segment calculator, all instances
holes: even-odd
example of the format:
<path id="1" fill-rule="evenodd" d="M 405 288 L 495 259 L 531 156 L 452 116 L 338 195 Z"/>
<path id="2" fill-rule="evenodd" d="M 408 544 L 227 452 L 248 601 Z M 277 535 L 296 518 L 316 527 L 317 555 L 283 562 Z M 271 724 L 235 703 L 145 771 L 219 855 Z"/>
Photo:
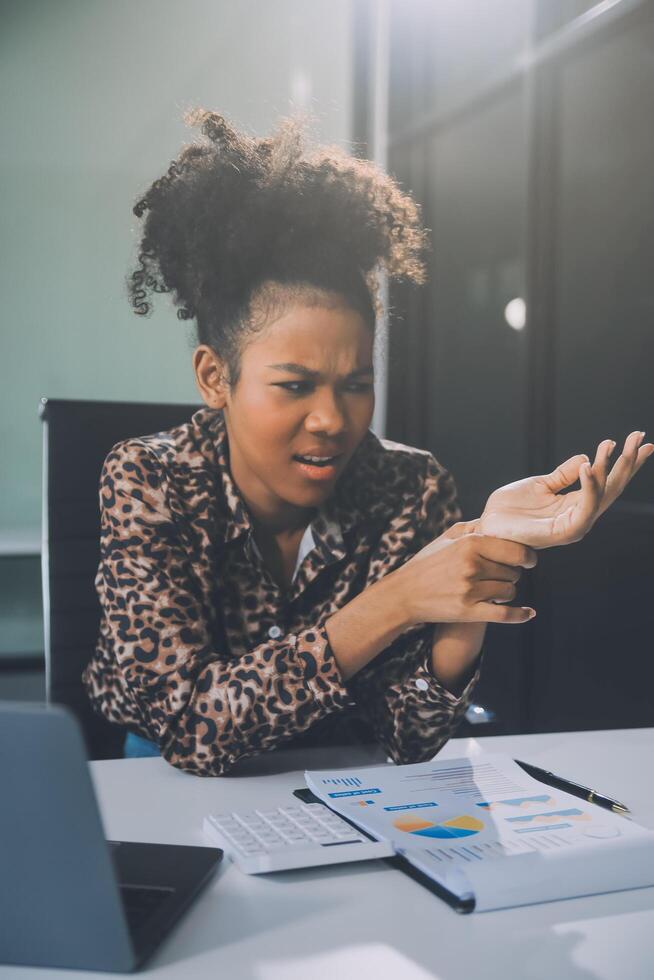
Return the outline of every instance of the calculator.
<path id="1" fill-rule="evenodd" d="M 204 835 L 213 843 L 218 844 L 245 874 L 255 874 L 388 857 L 394 854 L 392 843 L 372 840 L 321 803 L 299 803 L 292 805 L 248 811 L 219 813 L 205 817 L 203 825 Z"/>

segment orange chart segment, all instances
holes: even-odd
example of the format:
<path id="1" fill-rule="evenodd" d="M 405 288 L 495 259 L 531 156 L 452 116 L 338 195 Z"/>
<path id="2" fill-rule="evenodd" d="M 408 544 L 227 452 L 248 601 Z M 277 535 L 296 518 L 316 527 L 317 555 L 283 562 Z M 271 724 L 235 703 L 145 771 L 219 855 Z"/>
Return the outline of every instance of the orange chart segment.
<path id="1" fill-rule="evenodd" d="M 397 819 L 393 822 L 395 827 L 403 831 L 413 833 L 434 826 L 432 822 L 416 818 L 406 817 Z"/>
<path id="2" fill-rule="evenodd" d="M 393 826 L 401 831 L 421 836 L 440 839 L 465 837 L 479 833 L 484 827 L 484 823 L 475 817 L 467 815 L 461 815 L 436 824 L 432 822 L 412 817 L 403 817 L 393 820 Z"/>

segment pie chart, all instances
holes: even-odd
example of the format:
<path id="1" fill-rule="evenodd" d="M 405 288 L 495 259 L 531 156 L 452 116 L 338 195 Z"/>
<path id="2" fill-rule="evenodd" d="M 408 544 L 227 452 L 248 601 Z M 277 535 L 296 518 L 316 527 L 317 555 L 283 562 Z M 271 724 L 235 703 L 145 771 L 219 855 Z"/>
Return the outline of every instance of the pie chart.
<path id="1" fill-rule="evenodd" d="M 480 832 L 484 827 L 483 822 L 471 816 L 462 815 L 437 823 L 414 817 L 402 817 L 393 821 L 393 826 L 401 831 L 424 837 L 444 839 L 460 838 L 474 835 Z"/>

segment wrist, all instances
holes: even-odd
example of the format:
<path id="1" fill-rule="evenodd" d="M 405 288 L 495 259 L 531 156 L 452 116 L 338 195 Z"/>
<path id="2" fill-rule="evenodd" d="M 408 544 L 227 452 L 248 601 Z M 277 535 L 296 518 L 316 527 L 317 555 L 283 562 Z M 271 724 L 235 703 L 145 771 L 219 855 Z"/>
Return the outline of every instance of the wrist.
<path id="1" fill-rule="evenodd" d="M 417 619 L 415 609 L 411 598 L 412 592 L 403 565 L 374 584 L 373 588 L 379 589 L 392 611 L 394 622 L 399 632 L 404 632 L 422 621 Z"/>
<path id="2" fill-rule="evenodd" d="M 391 644 L 410 624 L 401 591 L 397 586 L 397 580 L 389 574 L 366 588 L 324 622 L 325 631 L 337 666 L 344 682 L 348 680 Z"/>
<path id="3" fill-rule="evenodd" d="M 444 623 L 434 625 L 431 660 L 431 671 L 438 681 L 455 696 L 459 696 L 471 678 L 480 655 L 486 630 L 486 623 Z"/>
<path id="4" fill-rule="evenodd" d="M 460 521 L 451 525 L 441 536 L 449 540 L 455 540 L 461 537 L 478 532 L 481 517 L 470 521 Z"/>
<path id="5" fill-rule="evenodd" d="M 392 626 L 400 633 L 416 625 L 418 621 L 415 617 L 415 613 L 411 599 L 411 591 L 405 579 L 402 566 L 376 582 L 371 588 L 375 589 L 388 605 L 389 613 L 393 620 Z"/>

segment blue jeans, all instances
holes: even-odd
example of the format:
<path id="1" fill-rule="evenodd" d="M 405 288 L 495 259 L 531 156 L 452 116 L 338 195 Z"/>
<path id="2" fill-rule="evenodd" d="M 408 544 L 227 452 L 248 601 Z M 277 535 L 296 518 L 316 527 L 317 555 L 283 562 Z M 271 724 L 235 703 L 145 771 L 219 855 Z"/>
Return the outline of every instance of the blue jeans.
<path id="1" fill-rule="evenodd" d="M 160 757 L 160 751 L 156 743 L 145 738 L 129 732 L 125 740 L 123 758 Z"/>

